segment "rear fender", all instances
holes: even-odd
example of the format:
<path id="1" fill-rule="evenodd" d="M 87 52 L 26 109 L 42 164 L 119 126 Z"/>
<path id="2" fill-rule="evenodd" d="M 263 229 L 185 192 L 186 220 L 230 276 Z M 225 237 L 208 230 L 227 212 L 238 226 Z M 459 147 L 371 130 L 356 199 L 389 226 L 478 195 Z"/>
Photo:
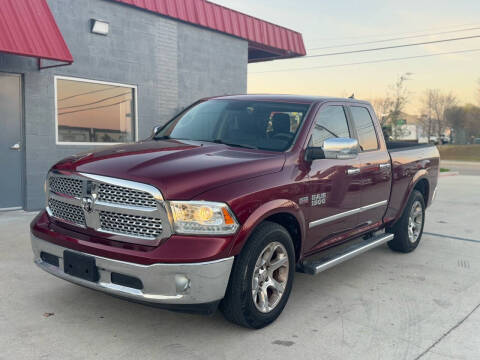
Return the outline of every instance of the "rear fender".
<path id="1" fill-rule="evenodd" d="M 303 254 L 303 246 L 305 234 L 305 219 L 302 211 L 299 207 L 298 204 L 290 200 L 284 199 L 276 199 L 263 204 L 252 213 L 244 223 L 238 233 L 230 252 L 230 256 L 238 255 L 256 227 L 264 220 L 273 215 L 283 213 L 287 213 L 293 216 L 299 224 L 301 234 L 300 255 Z"/>
<path id="2" fill-rule="evenodd" d="M 427 181 L 430 187 L 430 182 L 428 177 L 428 173 L 427 169 L 420 169 L 420 170 L 416 172 L 414 176 L 412 178 L 408 186 L 400 208 L 394 220 L 394 223 L 400 218 L 415 187 L 419 182 L 419 181 L 423 179 L 427 180 Z M 425 199 L 425 204 L 427 204 L 429 199 Z"/>

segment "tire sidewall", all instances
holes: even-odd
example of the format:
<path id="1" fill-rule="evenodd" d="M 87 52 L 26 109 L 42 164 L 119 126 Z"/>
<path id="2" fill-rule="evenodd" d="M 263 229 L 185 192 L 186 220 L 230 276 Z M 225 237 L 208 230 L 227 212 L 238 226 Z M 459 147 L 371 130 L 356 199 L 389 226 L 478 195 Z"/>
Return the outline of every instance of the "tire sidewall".
<path id="1" fill-rule="evenodd" d="M 416 249 L 421 239 L 423 233 L 425 221 L 425 201 L 423 195 L 418 190 L 414 190 L 411 195 L 408 201 L 400 221 L 394 226 L 395 238 L 392 242 L 391 246 L 394 250 L 398 250 L 404 252 L 410 252 Z M 422 209 L 422 222 L 420 232 L 417 240 L 413 243 L 410 241 L 408 233 L 409 219 L 413 204 L 416 202 L 414 201 L 419 201 L 421 205 Z"/>

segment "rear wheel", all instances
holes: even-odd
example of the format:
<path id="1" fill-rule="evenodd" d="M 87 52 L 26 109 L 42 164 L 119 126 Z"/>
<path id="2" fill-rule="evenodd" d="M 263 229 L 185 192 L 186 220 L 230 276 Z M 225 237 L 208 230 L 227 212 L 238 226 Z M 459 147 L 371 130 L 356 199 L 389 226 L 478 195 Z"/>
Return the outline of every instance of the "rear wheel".
<path id="1" fill-rule="evenodd" d="M 295 263 L 294 249 L 292 240 L 287 230 L 278 224 L 270 222 L 264 222 L 256 229 L 240 254 L 235 260 L 225 298 L 220 307 L 227 319 L 240 325 L 251 328 L 261 328 L 271 323 L 280 315 L 288 300 L 292 286 Z"/>
<path id="2" fill-rule="evenodd" d="M 414 190 L 411 195 L 403 212 L 401 217 L 393 227 L 386 230 L 394 233 L 395 237 L 392 241 L 387 243 L 392 250 L 407 253 L 413 251 L 419 245 L 423 231 L 425 216 L 425 202 L 422 193 L 417 190 Z"/>

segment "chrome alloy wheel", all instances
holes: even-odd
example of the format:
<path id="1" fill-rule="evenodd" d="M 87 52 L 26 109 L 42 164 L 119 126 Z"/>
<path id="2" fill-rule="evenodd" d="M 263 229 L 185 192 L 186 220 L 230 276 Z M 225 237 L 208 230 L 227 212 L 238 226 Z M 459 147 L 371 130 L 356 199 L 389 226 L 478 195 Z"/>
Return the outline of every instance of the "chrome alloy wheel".
<path id="1" fill-rule="evenodd" d="M 263 313 L 268 313 L 274 309 L 279 303 L 285 290 L 289 276 L 289 262 L 287 250 L 280 242 L 272 242 L 265 247 L 258 258 L 256 262 L 252 279 L 252 295 L 253 301 L 257 309 Z"/>
<path id="2" fill-rule="evenodd" d="M 408 225 L 408 231 L 409 241 L 414 244 L 418 239 L 422 228 L 423 218 L 423 209 L 420 201 L 416 200 L 413 204 L 410 213 Z"/>

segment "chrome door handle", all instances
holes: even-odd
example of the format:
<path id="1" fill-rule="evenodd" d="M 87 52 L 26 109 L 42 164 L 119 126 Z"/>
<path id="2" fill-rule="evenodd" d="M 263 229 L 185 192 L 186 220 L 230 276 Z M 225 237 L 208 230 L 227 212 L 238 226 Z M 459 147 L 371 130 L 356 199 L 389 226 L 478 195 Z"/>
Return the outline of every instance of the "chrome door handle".
<path id="1" fill-rule="evenodd" d="M 358 174 L 362 171 L 358 168 L 350 168 L 352 169 L 348 169 L 347 172 L 348 175 L 353 175 Z"/>
<path id="2" fill-rule="evenodd" d="M 13 145 L 9 148 L 12 150 L 14 150 L 18 151 L 22 148 L 21 147 L 20 143 L 17 143 Z"/>
<path id="3" fill-rule="evenodd" d="M 384 164 L 380 164 L 379 167 L 381 169 L 386 169 L 391 167 L 391 164 L 389 163 L 382 163 Z"/>

